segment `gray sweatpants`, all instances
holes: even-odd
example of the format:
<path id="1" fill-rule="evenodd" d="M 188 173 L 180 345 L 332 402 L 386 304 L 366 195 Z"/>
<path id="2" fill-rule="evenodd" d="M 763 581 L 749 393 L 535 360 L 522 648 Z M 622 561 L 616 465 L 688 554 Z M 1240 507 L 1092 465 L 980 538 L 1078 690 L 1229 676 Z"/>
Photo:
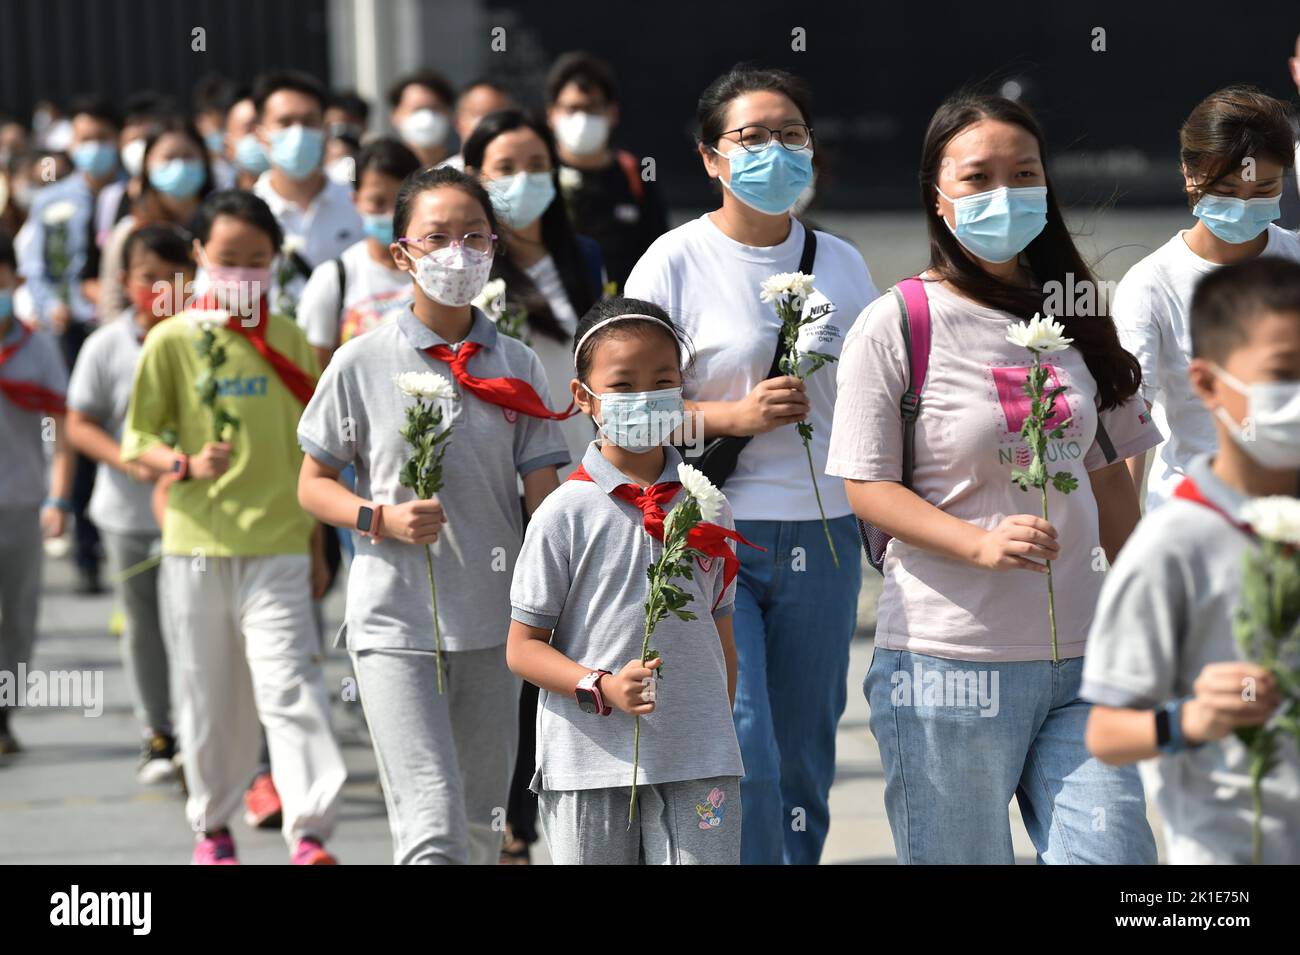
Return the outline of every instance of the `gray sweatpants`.
<path id="1" fill-rule="evenodd" d="M 736 865 L 740 863 L 741 813 L 739 777 L 722 776 L 710 778 L 637 786 L 636 814 L 629 830 L 628 811 L 631 787 L 560 791 L 544 790 L 539 794 L 539 822 L 555 865 L 668 865 L 717 864 Z"/>
<path id="2" fill-rule="evenodd" d="M 168 655 L 165 647 L 160 613 L 157 565 L 135 571 L 125 580 L 116 579 L 123 573 L 157 554 L 159 538 L 158 534 L 130 534 L 100 530 L 115 580 L 114 587 L 126 615 L 126 628 L 121 644 L 121 657 L 133 690 L 136 719 L 145 732 L 172 732 Z"/>
<path id="3" fill-rule="evenodd" d="M 0 672 L 8 672 L 16 681 L 19 662 L 30 665 L 35 639 L 43 559 L 43 541 L 38 508 L 0 507 Z"/>
<path id="4" fill-rule="evenodd" d="M 396 864 L 497 864 L 503 837 L 505 816 L 518 739 L 519 680 L 506 667 L 504 645 L 484 650 L 443 652 L 444 693 L 439 695 L 434 652 L 394 649 L 363 650 L 352 654 L 363 708 L 370 730 L 385 796 Z"/>

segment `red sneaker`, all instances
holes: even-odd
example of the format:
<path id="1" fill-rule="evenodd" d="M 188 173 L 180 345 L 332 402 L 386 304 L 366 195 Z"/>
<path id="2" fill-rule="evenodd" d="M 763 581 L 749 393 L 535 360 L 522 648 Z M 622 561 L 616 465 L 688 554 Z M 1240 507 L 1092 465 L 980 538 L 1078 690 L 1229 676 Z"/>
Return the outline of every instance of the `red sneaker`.
<path id="1" fill-rule="evenodd" d="M 282 822 L 282 807 L 280 798 L 269 773 L 265 773 L 256 777 L 244 797 L 245 809 L 244 820 L 250 827 L 260 829 L 275 829 L 280 827 Z"/>
<path id="2" fill-rule="evenodd" d="M 299 840 L 292 857 L 292 865 L 338 865 L 337 859 L 330 853 L 315 838 L 304 838 Z"/>

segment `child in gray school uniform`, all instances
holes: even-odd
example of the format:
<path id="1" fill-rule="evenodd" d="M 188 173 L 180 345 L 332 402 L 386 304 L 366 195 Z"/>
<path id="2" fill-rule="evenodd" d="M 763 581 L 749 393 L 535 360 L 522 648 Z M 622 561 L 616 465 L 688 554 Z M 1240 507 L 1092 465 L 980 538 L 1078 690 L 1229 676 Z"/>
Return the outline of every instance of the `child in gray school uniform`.
<path id="1" fill-rule="evenodd" d="M 692 621 L 669 615 L 656 625 L 652 643 L 662 658 L 641 663 L 649 566 L 662 549 L 662 518 L 684 496 L 678 482 L 679 453 L 663 443 L 682 421 L 680 338 L 663 309 L 637 299 L 615 299 L 596 304 L 577 327 L 575 401 L 598 422 L 602 437 L 588 446 L 581 467 L 532 515 L 511 590 L 512 619 L 507 650 L 510 669 L 541 688 L 537 724 L 537 764 L 531 787 L 539 796 L 539 820 L 553 860 L 559 864 L 738 864 L 740 856 L 740 778 L 744 771 L 731 713 L 737 679 L 732 626 L 735 580 L 723 556 L 688 558 L 692 577 L 676 581 L 691 598 Z M 640 723 L 635 816 L 629 819 L 636 718 Z M 731 510 L 725 505 L 716 524 L 732 530 Z M 669 674 L 656 685 L 661 664 Z"/>
<path id="2" fill-rule="evenodd" d="M 31 658 L 35 640 L 43 561 L 43 536 L 58 537 L 63 533 L 72 479 L 72 460 L 62 436 L 67 370 L 56 343 L 46 332 L 29 330 L 13 315 L 13 292 L 19 283 L 12 241 L 0 234 L 0 757 L 17 752 L 22 748 L 10 730 L 10 715 Z M 47 496 L 45 441 L 55 438 L 55 451 Z"/>
<path id="3" fill-rule="evenodd" d="M 70 443 L 99 466 L 88 512 L 99 530 L 115 574 L 114 590 L 125 611 L 127 627 L 121 643 L 122 660 L 132 685 L 136 715 L 143 737 L 138 777 L 142 783 L 162 783 L 179 777 L 180 760 L 172 719 L 169 665 L 162 629 L 158 586 L 161 532 L 152 507 L 153 475 L 142 463 L 122 461 L 120 442 L 133 388 L 135 372 L 146 335 L 156 324 L 175 313 L 195 272 L 188 235 L 169 225 L 153 224 L 136 228 L 123 243 L 123 287 L 132 304 L 88 337 L 73 368 L 68 391 L 68 431 Z"/>
<path id="4" fill-rule="evenodd" d="M 1096 757 L 1116 765 L 1142 760 L 1144 780 L 1164 819 L 1169 862 L 1180 864 L 1251 863 L 1254 813 L 1247 750 L 1233 730 L 1263 725 L 1274 717 L 1282 700 L 1275 675 L 1242 657 L 1233 635 L 1233 620 L 1241 600 L 1244 558 L 1259 545 L 1242 513 L 1254 498 L 1277 495 L 1294 498 L 1300 488 L 1300 264 L 1268 257 L 1220 268 L 1200 281 L 1191 304 L 1192 359 L 1188 371 L 1194 389 L 1215 418 L 1219 444 L 1215 455 L 1193 459 L 1173 499 L 1142 519 L 1108 573 L 1088 640 L 1081 695 L 1093 703 L 1086 743 Z M 1283 734 L 1277 766 L 1265 776 L 1262 789 L 1261 862 L 1300 863 L 1300 757 L 1294 740 Z"/>
<path id="5" fill-rule="evenodd" d="M 409 175 L 397 195 L 392 250 L 397 266 L 415 275 L 414 303 L 393 321 L 348 341 L 336 351 L 299 423 L 298 439 L 305 452 L 299 487 L 301 505 L 320 520 L 368 536 L 357 545 L 349 576 L 344 639 L 350 651 L 385 793 L 396 864 L 498 863 L 517 743 L 519 682 L 504 662 L 510 580 L 523 533 L 517 481 L 531 511 L 559 484 L 556 469 L 570 460 L 556 415 L 540 404 L 549 388 L 539 359 L 525 344 L 498 332 L 490 318 L 469 304 L 487 282 L 497 230 L 490 200 L 478 181 L 454 169 L 434 169 Z M 442 376 L 457 395 L 440 405 L 452 432 L 442 461 L 443 487 L 432 500 L 421 500 L 399 480 L 412 450 L 400 432 L 413 399 L 400 391 L 394 377 L 410 372 Z M 435 641 L 435 622 L 425 545 L 431 546 L 440 641 Z M 338 474 L 349 464 L 356 465 L 356 493 L 338 482 Z"/>

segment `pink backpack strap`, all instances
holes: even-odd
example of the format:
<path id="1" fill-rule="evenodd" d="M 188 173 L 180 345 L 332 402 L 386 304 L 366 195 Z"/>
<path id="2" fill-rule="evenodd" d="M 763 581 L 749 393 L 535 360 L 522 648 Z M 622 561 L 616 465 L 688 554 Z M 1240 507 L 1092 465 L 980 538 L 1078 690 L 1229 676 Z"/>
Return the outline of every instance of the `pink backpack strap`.
<path id="1" fill-rule="evenodd" d="M 909 409 L 914 413 L 919 404 L 920 396 L 926 377 L 931 345 L 931 325 L 928 299 L 924 281 L 917 276 L 898 282 L 897 287 L 903 299 L 906 322 L 905 328 L 910 366 L 908 394 L 912 396 L 911 402 L 915 407 Z"/>

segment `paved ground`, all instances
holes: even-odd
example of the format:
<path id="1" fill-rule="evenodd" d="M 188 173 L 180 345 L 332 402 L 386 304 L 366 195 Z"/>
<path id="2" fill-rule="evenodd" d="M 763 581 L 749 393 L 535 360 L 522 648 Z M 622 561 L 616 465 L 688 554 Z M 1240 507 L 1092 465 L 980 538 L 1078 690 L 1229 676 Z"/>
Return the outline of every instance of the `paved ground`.
<path id="1" fill-rule="evenodd" d="M 0 762 L 0 863 L 115 863 L 160 864 L 186 862 L 192 845 L 178 788 L 144 788 L 136 782 L 137 737 L 116 639 L 106 630 L 113 604 L 110 597 L 85 598 L 71 595 L 71 571 L 63 560 L 48 561 L 36 665 L 43 670 L 87 670 L 103 672 L 105 702 L 101 716 L 87 717 L 79 710 L 30 708 L 14 719 L 14 729 L 28 751 Z M 852 649 L 847 710 L 839 727 L 837 779 L 831 795 L 832 823 L 824 859 L 828 863 L 892 863 L 895 856 L 883 805 L 883 783 L 877 751 L 867 725 L 867 709 L 860 689 L 871 655 L 870 628 L 879 578 L 868 569 L 863 591 L 859 633 Z M 349 773 L 339 828 L 332 846 L 346 863 L 387 863 L 390 859 L 389 836 L 372 753 L 355 704 L 337 703 L 334 723 L 343 745 Z M 278 833 L 252 832 L 237 822 L 234 834 L 245 862 L 282 863 L 287 857 Z M 346 657 L 334 650 L 327 666 L 331 687 L 337 689 L 349 672 Z M 1033 851 L 1011 806 L 1018 857 L 1029 862 Z M 343 603 L 336 592 L 327 603 L 328 619 L 339 620 Z M 533 850 L 536 862 L 547 861 L 543 843 Z"/>

